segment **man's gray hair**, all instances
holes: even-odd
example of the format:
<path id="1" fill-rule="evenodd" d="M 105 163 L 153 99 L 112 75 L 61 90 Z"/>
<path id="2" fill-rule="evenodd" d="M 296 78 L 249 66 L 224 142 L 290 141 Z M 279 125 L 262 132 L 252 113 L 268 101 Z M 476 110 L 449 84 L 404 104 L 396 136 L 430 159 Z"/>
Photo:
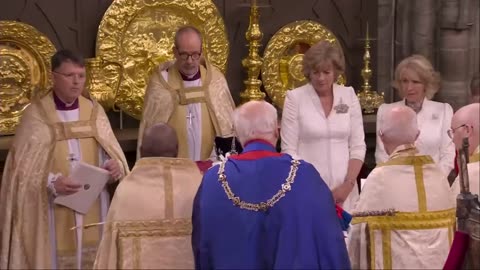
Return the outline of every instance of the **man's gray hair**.
<path id="1" fill-rule="evenodd" d="M 261 139 L 270 140 L 275 138 L 278 126 L 278 120 L 277 111 L 275 107 L 269 103 L 264 101 L 250 101 L 235 109 L 233 113 L 233 123 L 236 134 L 239 140 L 242 145 L 250 140 L 257 139 Z"/>
<path id="2" fill-rule="evenodd" d="M 410 108 L 406 106 L 399 107 L 387 107 L 386 111 L 382 115 L 380 131 L 381 131 L 385 139 L 399 144 L 407 144 L 415 142 L 419 131 L 417 123 L 417 116 L 415 112 Z"/>

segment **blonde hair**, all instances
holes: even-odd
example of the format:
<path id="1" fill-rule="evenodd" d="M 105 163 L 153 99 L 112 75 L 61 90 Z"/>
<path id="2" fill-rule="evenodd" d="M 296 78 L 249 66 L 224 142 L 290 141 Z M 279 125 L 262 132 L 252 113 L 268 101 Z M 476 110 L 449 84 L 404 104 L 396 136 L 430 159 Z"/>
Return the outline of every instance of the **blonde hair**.
<path id="1" fill-rule="evenodd" d="M 335 78 L 344 73 L 345 69 L 345 61 L 342 49 L 335 44 L 327 41 L 320 41 L 308 49 L 304 56 L 303 61 L 303 73 L 306 78 L 310 81 L 310 73 L 316 70 L 320 67 L 326 64 L 332 64 L 334 71 Z"/>
<path id="2" fill-rule="evenodd" d="M 419 77 L 422 83 L 425 87 L 425 95 L 427 99 L 432 99 L 439 89 L 440 85 L 440 77 L 439 73 L 435 71 L 432 65 L 427 58 L 421 55 L 413 55 L 402 60 L 397 66 L 395 72 L 395 78 L 391 85 L 401 93 L 401 75 L 404 71 L 404 70 L 408 69 L 416 73 Z"/>

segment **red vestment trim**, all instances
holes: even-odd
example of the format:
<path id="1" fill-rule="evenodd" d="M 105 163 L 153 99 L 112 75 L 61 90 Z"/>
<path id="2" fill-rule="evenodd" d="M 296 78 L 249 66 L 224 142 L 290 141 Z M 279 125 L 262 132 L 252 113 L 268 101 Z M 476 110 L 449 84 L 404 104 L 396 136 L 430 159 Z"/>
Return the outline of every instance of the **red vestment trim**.
<path id="1" fill-rule="evenodd" d="M 282 153 L 278 153 L 264 150 L 260 150 L 256 151 L 251 151 L 249 152 L 236 155 L 233 155 L 229 156 L 229 159 L 240 160 L 254 160 L 263 158 L 268 157 L 278 157 L 283 155 Z"/>

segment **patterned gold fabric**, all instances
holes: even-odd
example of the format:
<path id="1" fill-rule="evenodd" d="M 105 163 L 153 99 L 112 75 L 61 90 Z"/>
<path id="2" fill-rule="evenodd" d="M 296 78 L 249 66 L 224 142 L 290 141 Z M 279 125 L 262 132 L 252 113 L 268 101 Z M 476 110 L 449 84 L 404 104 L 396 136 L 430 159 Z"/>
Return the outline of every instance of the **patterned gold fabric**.
<path id="1" fill-rule="evenodd" d="M 235 106 L 233 101 L 226 81 L 222 73 L 207 62 L 202 62 L 202 87 L 183 88 L 183 82 L 180 76 L 174 67 L 173 62 L 168 62 L 159 66 L 153 73 L 148 85 L 144 99 L 144 108 L 140 125 L 139 131 L 137 153 L 142 141 L 143 133 L 145 129 L 154 125 L 159 122 L 168 123 L 176 128 L 179 136 L 179 157 L 188 157 L 188 148 L 186 136 L 186 132 L 182 132 L 186 125 L 186 104 L 193 102 L 202 102 L 202 141 L 208 142 L 212 146 L 208 150 L 208 145 L 202 146 L 201 155 L 201 159 L 207 159 L 211 152 L 213 145 L 213 141 L 209 138 L 216 136 L 225 137 L 229 137 L 233 136 L 233 129 L 231 117 L 233 110 Z M 161 72 L 168 69 L 169 74 L 168 83 L 163 77 Z M 213 130 L 214 134 L 209 134 L 213 125 Z"/>
<path id="2" fill-rule="evenodd" d="M 79 97 L 79 121 L 63 122 L 59 118 L 52 98 L 44 99 L 42 103 L 44 109 L 51 122 L 55 123 L 56 139 L 51 172 L 68 175 L 70 170 L 70 162 L 68 158 L 70 151 L 68 144 L 68 139 L 78 139 L 82 155 L 81 156 L 83 162 L 97 166 L 99 163 L 99 155 L 97 143 L 95 139 L 95 123 L 93 105 L 89 100 L 83 97 Z M 75 223 L 75 212 L 68 208 L 60 205 L 54 205 L 55 228 L 58 264 L 58 268 L 67 268 L 71 263 L 76 261 L 76 236 L 75 231 L 69 230 L 76 225 Z M 83 231 L 82 244 L 82 249 L 87 250 L 95 249 L 99 240 L 100 234 L 98 228 L 94 228 Z M 101 209 L 100 198 L 98 198 L 87 214 L 83 218 L 85 224 L 96 223 L 100 221 L 100 215 Z M 87 256 L 82 256 L 82 260 L 88 259 Z M 86 266 L 85 262 L 81 265 Z"/>
<path id="3" fill-rule="evenodd" d="M 449 251 L 455 227 L 455 204 L 454 197 L 450 190 L 448 181 L 440 169 L 430 156 L 419 155 L 414 145 L 404 145 L 398 147 L 390 156 L 388 161 L 377 166 L 367 178 L 359 200 L 352 213 L 366 213 L 388 209 L 394 209 L 399 212 L 394 216 L 377 216 L 357 217 L 353 219 L 348 238 L 348 246 L 352 269 L 438 269 L 442 268 Z"/>
<path id="4" fill-rule="evenodd" d="M 191 220 L 193 200 L 201 180 L 201 174 L 194 162 L 188 159 L 156 158 L 143 158 L 138 160 L 133 170 L 120 184 L 117 189 L 108 213 L 107 222 L 94 266 L 95 269 L 193 269 L 194 265 L 191 243 Z"/>
<path id="5" fill-rule="evenodd" d="M 0 261 L 0 269 L 18 268 L 22 269 L 43 268 L 51 268 L 52 264 L 50 235 L 48 215 L 48 204 L 47 179 L 48 173 L 55 171 L 56 162 L 55 152 L 59 150 L 57 141 L 61 137 L 57 130 L 56 113 L 51 93 L 40 100 L 36 100 L 25 110 L 6 161 L 0 193 L 1 240 Z M 81 145 L 82 150 L 86 151 L 84 155 L 90 155 L 92 151 L 96 151 L 96 145 L 102 147 L 109 156 L 121 163 L 124 174 L 128 173 L 128 166 L 121 148 L 114 135 L 107 117 L 98 103 L 94 102 L 90 114 L 87 109 L 81 117 L 94 121 L 94 137 L 96 144 L 87 138 Z M 85 106 L 85 100 L 81 98 L 81 106 Z M 91 162 L 96 162 L 92 155 Z M 87 151 L 85 147 L 91 147 Z"/>

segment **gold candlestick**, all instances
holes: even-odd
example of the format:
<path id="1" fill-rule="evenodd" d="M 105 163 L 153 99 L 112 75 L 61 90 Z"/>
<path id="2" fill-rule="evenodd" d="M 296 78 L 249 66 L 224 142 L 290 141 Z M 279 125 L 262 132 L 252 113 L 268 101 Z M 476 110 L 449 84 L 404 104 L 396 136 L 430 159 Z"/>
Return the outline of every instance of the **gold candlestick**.
<path id="1" fill-rule="evenodd" d="M 364 67 L 361 72 L 362 77 L 364 82 L 363 83 L 361 91 L 358 94 L 359 101 L 362 108 L 363 113 L 368 114 L 374 113 L 379 106 L 384 103 L 384 93 L 379 94 L 375 91 L 371 91 L 371 85 L 368 83 L 372 75 L 372 71 L 370 68 L 370 42 L 368 28 L 368 24 L 367 22 L 365 45 L 365 52 L 363 57 L 364 63 Z"/>
<path id="2" fill-rule="evenodd" d="M 251 100 L 262 100 L 265 98 L 265 94 L 259 90 L 261 85 L 262 85 L 262 81 L 258 79 L 260 71 L 263 61 L 259 54 L 259 47 L 261 46 L 260 42 L 263 36 L 259 26 L 259 13 L 257 4 L 257 0 L 252 0 L 251 5 L 249 21 L 249 25 L 248 29 L 246 33 L 246 39 L 249 43 L 249 53 L 247 57 L 242 60 L 242 66 L 247 69 L 247 79 L 244 81 L 246 89 L 239 95 L 244 103 Z"/>

